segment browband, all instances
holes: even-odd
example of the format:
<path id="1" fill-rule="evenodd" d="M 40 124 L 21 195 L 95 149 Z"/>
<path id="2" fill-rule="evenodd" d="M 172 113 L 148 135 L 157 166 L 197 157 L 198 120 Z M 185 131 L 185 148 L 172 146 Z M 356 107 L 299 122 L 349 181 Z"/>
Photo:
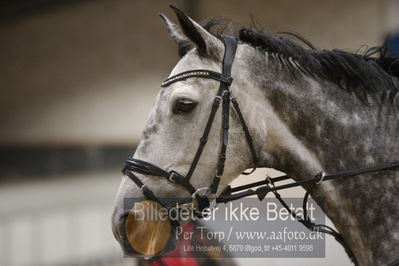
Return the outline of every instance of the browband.
<path id="1" fill-rule="evenodd" d="M 166 87 L 178 81 L 181 81 L 190 78 L 194 77 L 198 77 L 210 79 L 213 79 L 217 81 L 222 82 L 228 85 L 232 83 L 233 79 L 229 76 L 227 77 L 224 75 L 214 71 L 201 69 L 197 69 L 199 70 L 192 70 L 183 72 L 175 75 L 164 80 L 161 84 L 162 87 Z"/>

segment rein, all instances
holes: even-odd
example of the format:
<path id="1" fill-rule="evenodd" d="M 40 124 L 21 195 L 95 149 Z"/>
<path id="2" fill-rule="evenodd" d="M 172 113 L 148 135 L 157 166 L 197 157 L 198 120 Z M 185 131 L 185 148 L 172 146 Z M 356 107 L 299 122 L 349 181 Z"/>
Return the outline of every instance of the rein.
<path id="1" fill-rule="evenodd" d="M 265 180 L 251 183 L 233 188 L 232 189 L 229 185 L 226 189 L 216 200 L 217 203 L 225 203 L 236 200 L 253 195 L 257 195 L 261 201 L 265 198 L 268 192 L 277 192 L 277 191 L 291 188 L 306 185 L 313 184 L 317 185 L 324 181 L 346 177 L 353 177 L 362 174 L 375 172 L 379 171 L 388 170 L 399 167 L 399 161 L 395 161 L 390 163 L 382 164 L 371 167 L 355 169 L 327 175 L 325 172 L 321 172 L 316 175 L 312 178 L 309 178 L 278 186 L 271 187 L 270 185 L 274 185 L 276 182 L 280 182 L 285 180 L 292 179 L 292 177 L 285 175 L 272 178 L 268 176 Z M 255 187 L 259 187 L 255 190 L 251 190 Z M 235 192 L 240 192 L 236 194 L 231 194 Z"/>
<path id="2" fill-rule="evenodd" d="M 352 177 L 362 174 L 392 169 L 399 167 L 399 161 L 369 167 L 350 170 L 333 174 L 319 173 L 313 177 L 276 186 L 276 183 L 293 178 L 287 175 L 272 178 L 268 176 L 265 180 L 251 183 L 233 188 L 228 186 L 219 197 L 216 193 L 224 171 L 229 135 L 229 128 L 230 106 L 234 109 L 240 121 L 251 155 L 253 163 L 253 171 L 241 173 L 245 175 L 251 174 L 256 169 L 257 161 L 257 156 L 253 140 L 238 103 L 230 88 L 232 83 L 231 70 L 237 47 L 237 41 L 234 37 L 216 35 L 223 42 L 225 49 L 223 60 L 222 73 L 201 69 L 186 71 L 170 77 L 163 82 L 161 86 L 166 87 L 176 82 L 193 77 L 211 79 L 221 82 L 213 102 L 207 122 L 191 165 L 186 175 L 184 176 L 175 171 L 167 171 L 151 163 L 131 157 L 126 161 L 122 172 L 130 178 L 141 190 L 146 198 L 154 201 L 169 209 L 176 206 L 192 203 L 194 207 L 192 209 L 198 217 L 203 217 L 203 210 L 210 206 L 209 196 L 216 194 L 216 203 L 225 203 L 254 195 L 256 195 L 261 202 L 269 192 L 273 193 L 283 206 L 290 214 L 311 231 L 317 231 L 332 235 L 344 248 L 352 260 L 356 263 L 356 259 L 340 234 L 328 226 L 311 222 L 307 214 L 306 204 L 310 194 L 314 187 L 324 181 L 346 177 Z M 209 187 L 195 188 L 190 181 L 207 142 L 209 134 L 217 112 L 222 102 L 221 145 L 218 158 L 216 172 Z M 171 203 L 164 202 L 158 198 L 133 172 L 149 175 L 162 177 L 185 188 L 191 194 L 191 200 Z M 278 191 L 305 185 L 311 185 L 309 190 L 307 190 L 303 200 L 303 216 L 299 215 L 289 208 L 287 203 L 282 199 Z M 179 222 L 171 223 L 176 227 Z"/>
<path id="3" fill-rule="evenodd" d="M 354 169 L 333 174 L 327 174 L 323 171 L 317 174 L 312 178 L 305 179 L 278 186 L 275 185 L 275 183 L 287 180 L 293 178 L 287 175 L 284 175 L 272 178 L 267 175 L 265 180 L 251 183 L 244 185 L 232 188 L 229 185 L 219 197 L 215 199 L 217 203 L 225 203 L 254 195 L 256 195 L 261 202 L 269 192 L 273 193 L 275 197 L 290 214 L 295 219 L 306 227 L 311 231 L 318 231 L 333 236 L 343 247 L 351 260 L 354 261 L 355 265 L 358 265 L 355 256 L 346 243 L 343 238 L 342 235 L 332 228 L 326 225 L 313 223 L 307 215 L 307 204 L 309 196 L 314 187 L 324 181 L 346 177 L 344 178 L 350 178 L 362 174 L 375 172 L 393 169 L 399 167 L 399 161 L 378 165 L 371 167 Z M 284 201 L 277 191 L 310 184 L 312 186 L 307 190 L 303 199 L 303 216 L 298 215 L 296 212 L 289 208 L 288 204 Z M 397 265 L 393 263 L 388 265 L 389 266 Z M 250 188 L 259 187 L 255 190 Z"/>

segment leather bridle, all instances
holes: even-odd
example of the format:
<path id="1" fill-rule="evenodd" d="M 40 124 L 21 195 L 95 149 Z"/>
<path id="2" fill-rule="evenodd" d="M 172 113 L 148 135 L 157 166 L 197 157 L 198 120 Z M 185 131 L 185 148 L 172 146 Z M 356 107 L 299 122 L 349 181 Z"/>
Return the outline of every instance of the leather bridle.
<path id="1" fill-rule="evenodd" d="M 222 68 L 222 73 L 201 69 L 186 71 L 170 77 L 163 82 L 161 86 L 166 87 L 176 82 L 190 78 L 197 77 L 216 80 L 220 82 L 219 88 L 213 102 L 210 114 L 201 138 L 200 137 L 199 145 L 187 174 L 184 176 L 173 170 L 169 172 L 153 164 L 138 159 L 130 158 L 125 162 L 123 173 L 130 177 L 135 184 L 139 186 L 146 198 L 153 200 L 166 207 L 172 207 L 168 203 L 164 202 L 153 193 L 133 172 L 138 172 L 142 174 L 164 177 L 169 181 L 177 184 L 185 188 L 196 201 L 197 213 L 200 217 L 203 209 L 209 207 L 209 200 L 208 196 L 217 192 L 220 180 L 224 171 L 229 134 L 229 126 L 230 108 L 231 102 L 241 124 L 249 147 L 253 162 L 253 170 L 247 174 L 252 173 L 256 167 L 257 157 L 252 138 L 237 101 L 230 88 L 232 81 L 231 70 L 235 55 L 237 44 L 236 38 L 228 36 L 216 35 L 223 42 L 225 49 Z M 222 133 L 221 146 L 217 163 L 216 172 L 209 187 L 196 188 L 191 184 L 190 180 L 196 168 L 208 139 L 209 134 L 217 112 L 222 102 Z"/>
<path id="2" fill-rule="evenodd" d="M 122 172 L 126 175 L 140 188 L 146 198 L 157 202 L 169 209 L 179 204 L 188 204 L 187 200 L 170 203 L 163 201 L 152 192 L 133 172 L 137 172 L 142 174 L 162 177 L 185 188 L 192 197 L 191 202 L 196 201 L 194 211 L 198 217 L 202 217 L 202 211 L 210 205 L 209 196 L 216 194 L 224 171 L 229 134 L 229 118 L 230 106 L 232 106 L 239 119 L 249 147 L 253 163 L 253 170 L 242 174 L 249 175 L 257 168 L 257 156 L 251 135 L 237 101 L 230 88 L 232 83 L 231 70 L 237 46 L 237 40 L 229 36 L 218 35 L 216 36 L 223 42 L 225 49 L 222 68 L 222 73 L 201 69 L 186 71 L 170 77 L 164 81 L 161 86 L 166 87 L 176 82 L 194 77 L 217 80 L 221 83 L 214 99 L 209 117 L 193 160 L 187 174 L 184 176 L 175 171 L 167 171 L 151 163 L 130 157 L 126 162 Z M 315 186 L 324 181 L 340 178 L 356 176 L 362 174 L 392 169 L 399 167 L 399 160 L 366 168 L 355 169 L 328 175 L 324 172 L 320 172 L 313 177 L 278 186 L 275 183 L 293 178 L 287 175 L 272 178 L 267 176 L 265 180 L 256 182 L 233 188 L 228 186 L 220 196 L 216 196 L 216 203 L 226 203 L 256 194 L 259 200 L 263 200 L 269 192 L 272 192 L 275 196 L 293 217 L 312 231 L 316 230 L 333 236 L 345 249 L 356 265 L 356 260 L 351 251 L 339 233 L 328 226 L 311 222 L 306 213 L 306 205 L 310 193 Z M 190 181 L 206 144 L 216 114 L 222 102 L 222 131 L 221 146 L 218 158 L 216 172 L 209 187 L 195 188 Z M 277 191 L 304 185 L 311 185 L 304 196 L 303 205 L 303 216 L 299 215 L 291 210 Z"/>

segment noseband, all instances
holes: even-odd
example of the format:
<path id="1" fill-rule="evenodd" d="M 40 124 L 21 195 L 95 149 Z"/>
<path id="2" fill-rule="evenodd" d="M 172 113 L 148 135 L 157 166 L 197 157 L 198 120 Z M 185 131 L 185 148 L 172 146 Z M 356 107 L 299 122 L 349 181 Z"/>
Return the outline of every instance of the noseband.
<path id="1" fill-rule="evenodd" d="M 222 73 L 201 69 L 186 71 L 173 76 L 165 80 L 161 86 L 166 87 L 176 82 L 196 77 L 215 80 L 221 82 L 218 91 L 214 99 L 209 117 L 202 135 L 199 141 L 199 145 L 190 167 L 186 175 L 184 176 L 173 170 L 169 172 L 153 164 L 138 159 L 130 158 L 125 161 L 125 166 L 122 172 L 130 177 L 135 184 L 139 187 L 147 198 L 155 201 L 166 207 L 176 206 L 176 202 L 171 206 L 157 197 L 133 172 L 137 172 L 143 174 L 164 177 L 169 181 L 177 184 L 185 188 L 196 202 L 197 208 L 197 214 L 200 216 L 203 209 L 209 207 L 209 200 L 208 196 L 217 192 L 220 180 L 224 171 L 229 134 L 229 116 L 231 102 L 241 124 L 249 147 L 253 162 L 253 170 L 246 174 L 252 173 L 256 167 L 257 157 L 252 138 L 237 101 L 230 88 L 232 81 L 231 70 L 235 55 L 237 46 L 237 42 L 235 38 L 227 36 L 217 35 L 218 38 L 223 42 L 225 49 L 222 68 Z M 191 184 L 190 180 L 201 157 L 204 148 L 207 142 L 210 131 L 220 104 L 222 102 L 222 133 L 221 146 L 218 158 L 216 172 L 209 187 L 196 188 Z"/>

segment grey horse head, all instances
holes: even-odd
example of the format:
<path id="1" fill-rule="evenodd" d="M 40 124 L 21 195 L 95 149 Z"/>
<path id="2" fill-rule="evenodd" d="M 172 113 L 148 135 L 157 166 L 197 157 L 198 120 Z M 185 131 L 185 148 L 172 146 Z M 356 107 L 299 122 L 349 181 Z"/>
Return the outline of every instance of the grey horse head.
<path id="1" fill-rule="evenodd" d="M 336 172 L 396 160 L 399 156 L 398 97 L 399 80 L 392 71 L 395 61 L 384 57 L 376 58 L 336 50 L 330 51 L 307 49 L 287 39 L 274 37 L 263 31 L 243 28 L 239 31 L 237 52 L 232 68 L 233 83 L 231 89 L 239 100 L 244 115 L 255 144 L 259 167 L 271 167 L 285 172 L 298 181 L 322 170 Z M 386 265 L 399 255 L 399 205 L 397 195 L 399 191 L 399 175 L 397 171 L 388 171 L 383 173 L 363 175 L 355 179 L 323 182 L 311 193 L 339 231 L 353 252 L 359 265 Z M 150 115 L 134 157 L 150 162 L 167 170 L 175 170 L 183 174 L 187 172 L 195 153 L 209 114 L 219 83 L 213 80 L 190 78 L 161 89 Z M 174 9 L 180 25 L 175 24 L 165 16 L 161 14 L 171 39 L 178 45 L 181 57 L 169 76 L 189 70 L 204 69 L 221 72 L 222 61 L 224 48 L 222 42 L 202 26 L 178 10 Z M 243 171 L 251 166 L 251 155 L 235 113 L 231 112 L 232 116 L 226 165 L 219 192 Z M 191 181 L 196 188 L 209 186 L 216 169 L 216 162 L 221 143 L 219 127 L 215 126 L 211 129 L 209 140 Z M 125 198 L 143 198 L 141 191 L 128 177 L 123 177 L 117 196 L 113 218 L 113 232 L 124 248 L 125 243 L 121 241 L 127 213 L 123 206 Z M 158 177 L 138 174 L 141 180 L 159 197 L 190 197 L 185 189 Z M 221 116 L 217 116 L 213 124 L 221 125 Z"/>

